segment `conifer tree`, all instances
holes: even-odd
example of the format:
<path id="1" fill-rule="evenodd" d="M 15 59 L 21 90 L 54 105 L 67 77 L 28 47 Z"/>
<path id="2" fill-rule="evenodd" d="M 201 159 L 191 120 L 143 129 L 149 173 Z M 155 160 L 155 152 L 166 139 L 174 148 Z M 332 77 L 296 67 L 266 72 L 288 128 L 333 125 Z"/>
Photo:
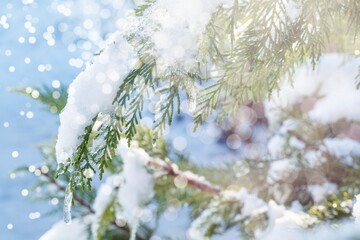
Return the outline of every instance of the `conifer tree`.
<path id="1" fill-rule="evenodd" d="M 45 193 L 47 198 L 60 197 L 64 200 L 63 210 L 65 222 L 79 225 L 88 227 L 87 236 L 93 239 L 156 239 L 159 221 L 170 209 L 190 208 L 192 222 L 186 236 L 190 239 L 208 239 L 226 234 L 230 229 L 240 239 L 278 239 L 286 234 L 283 239 L 310 239 L 313 235 L 321 239 L 354 239 L 360 232 L 350 224 L 331 231 L 320 227 L 324 223 L 339 223 L 344 219 L 359 218 L 359 206 L 353 207 L 353 200 L 359 192 L 358 180 L 360 149 L 359 123 L 360 119 L 358 81 L 359 52 L 360 2 L 351 0 L 210 0 L 147 0 L 138 4 L 120 22 L 117 31 L 110 36 L 106 45 L 86 68 L 61 95 L 62 99 L 54 101 L 48 88 L 39 89 L 41 102 L 58 110 L 60 122 L 59 133 L 56 142 L 40 147 L 48 171 L 43 171 L 38 184 L 55 186 L 58 191 Z M 169 143 L 165 132 L 183 123 L 178 118 L 190 115 L 194 133 L 209 125 L 217 129 L 219 142 L 224 138 L 228 150 L 235 153 L 235 161 L 222 167 L 200 166 L 190 161 L 188 156 Z M 264 132 L 261 145 L 253 133 L 256 129 Z M 98 176 L 101 181 L 100 187 L 93 188 L 92 180 Z M 146 119 L 151 119 L 152 124 L 144 124 Z M 236 151 L 242 143 L 247 147 Z M 288 228 L 298 229 L 289 233 Z"/>

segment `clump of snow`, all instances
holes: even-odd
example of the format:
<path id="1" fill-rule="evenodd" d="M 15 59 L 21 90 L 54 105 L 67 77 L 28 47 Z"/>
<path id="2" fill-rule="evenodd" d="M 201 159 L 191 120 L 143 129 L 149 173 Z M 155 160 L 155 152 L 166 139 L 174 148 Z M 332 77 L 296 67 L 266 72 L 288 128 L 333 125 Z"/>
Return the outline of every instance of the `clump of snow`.
<path id="1" fill-rule="evenodd" d="M 136 147 L 128 147 L 127 140 L 122 140 L 118 147 L 118 152 L 122 159 L 124 164 L 123 169 L 121 175 L 124 179 L 124 183 L 119 190 L 118 195 L 118 199 L 123 209 L 125 217 L 130 224 L 136 228 L 139 222 L 139 218 L 136 214 L 141 207 L 147 202 L 151 199 L 154 194 L 154 177 L 146 168 L 151 158 L 143 149 Z"/>
<path id="2" fill-rule="evenodd" d="M 276 161 L 270 164 L 267 182 L 272 183 L 280 180 L 287 181 L 289 177 L 294 179 L 301 170 L 300 166 L 307 168 L 318 168 L 325 163 L 329 155 L 331 155 L 345 164 L 350 165 L 354 163 L 353 158 L 360 156 L 360 143 L 349 136 L 337 135 L 331 138 L 327 137 L 328 133 L 321 133 L 311 139 L 305 134 L 307 129 L 314 133 L 313 128 L 343 121 L 356 122 L 360 120 L 360 94 L 356 87 L 355 79 L 358 73 L 359 59 L 353 58 L 338 54 L 327 54 L 322 57 L 314 70 L 310 62 L 299 68 L 294 75 L 293 82 L 285 81 L 278 92 L 274 92 L 270 100 L 265 103 L 265 111 L 267 118 L 275 133 L 269 140 L 267 148 L 271 159 Z M 323 185 L 325 186 L 309 185 L 309 190 L 312 194 L 315 201 L 319 200 L 323 195 L 336 190 L 335 185 Z M 311 182 L 307 181 L 318 185 L 319 181 Z M 315 123 L 308 126 L 309 121 Z"/>
<path id="3" fill-rule="evenodd" d="M 286 0 L 282 3 L 284 3 L 285 9 L 288 16 L 293 23 L 298 17 L 299 17 L 302 12 L 302 11 L 299 5 L 293 0 Z"/>
<path id="4" fill-rule="evenodd" d="M 205 240 L 210 238 L 205 236 L 205 234 L 208 227 L 213 224 L 220 224 L 224 222 L 223 216 L 218 215 L 219 209 L 226 208 L 227 201 L 233 203 L 237 201 L 241 207 L 241 213 L 236 216 L 235 219 L 240 221 L 247 218 L 256 217 L 260 214 L 266 214 L 267 228 L 264 230 L 258 228 L 255 232 L 255 239 L 267 240 L 290 239 L 284 236 L 298 236 L 296 239 L 303 239 L 299 237 L 304 232 L 304 229 L 314 226 L 319 223 L 317 219 L 299 210 L 291 209 L 287 209 L 284 205 L 279 205 L 272 200 L 268 203 L 266 203 L 255 195 L 248 192 L 244 189 L 237 191 L 229 190 L 223 191 L 219 197 L 214 199 L 206 210 L 193 222 L 188 232 L 188 239 Z"/>
<path id="5" fill-rule="evenodd" d="M 177 1 L 171 0 L 158 0 L 148 12 L 147 17 L 159 27 L 155 32 L 150 34 L 150 38 L 154 45 L 154 54 L 157 58 L 158 66 L 163 70 L 169 67 L 172 67 L 177 64 L 182 64 L 185 69 L 188 69 L 193 67 L 195 63 L 200 40 L 207 24 L 210 21 L 212 13 L 221 5 L 233 5 L 233 0 L 214 0 L 210 1 L 204 0 L 196 0 L 198 1 L 188 0 Z"/>
<path id="6" fill-rule="evenodd" d="M 342 160 L 345 164 L 347 164 L 351 165 L 353 162 L 352 158 L 355 157 L 359 157 L 360 155 L 360 143 L 357 141 L 347 138 L 340 139 L 338 138 L 327 138 L 325 139 L 324 140 L 324 145 L 327 151 L 331 154 Z"/>
<path id="7" fill-rule="evenodd" d="M 346 223 L 348 224 L 343 224 L 337 227 L 335 226 L 324 225 L 318 228 L 317 228 L 313 231 L 308 231 L 306 237 L 303 239 L 310 240 L 314 239 L 325 240 L 352 240 L 358 238 L 360 234 L 360 228 L 354 224 L 352 223 Z"/>
<path id="8" fill-rule="evenodd" d="M 102 184 L 99 188 L 97 192 L 97 196 L 94 202 L 93 207 L 94 211 L 97 213 L 101 213 L 105 211 L 106 207 L 110 204 L 111 200 L 111 198 L 114 194 L 114 189 L 119 188 L 124 181 L 123 176 L 122 178 L 121 174 L 115 174 L 117 175 L 112 175 L 107 178 L 105 183 Z"/>
<path id="9" fill-rule="evenodd" d="M 263 238 L 259 238 L 262 240 L 277 240 L 281 239 L 302 240 L 350 240 L 357 239 L 360 233 L 360 228 L 353 223 L 340 223 L 342 224 L 331 225 L 327 225 L 327 224 L 317 227 L 313 229 L 295 229 L 286 227 L 277 229 L 278 231 L 270 233 Z"/>
<path id="10" fill-rule="evenodd" d="M 337 192 L 337 185 L 333 183 L 329 182 L 324 182 L 323 184 L 313 185 L 308 185 L 308 190 L 310 193 L 312 197 L 315 202 L 318 202 L 326 197 L 326 195 Z"/>
<path id="11" fill-rule="evenodd" d="M 352 214 L 355 218 L 355 222 L 358 224 L 360 224 L 360 194 L 358 195 L 356 195 L 355 205 L 354 203 L 353 207 L 353 211 Z"/>
<path id="12" fill-rule="evenodd" d="M 96 196 L 95 200 L 93 204 L 94 214 L 94 218 L 93 218 L 91 227 L 92 235 L 92 237 L 93 235 L 96 239 L 98 235 L 99 221 L 101 221 L 100 217 L 113 202 L 116 198 L 117 196 L 117 189 L 122 186 L 121 185 L 124 181 L 123 177 L 119 174 L 109 176 L 106 180 L 106 182 L 101 185 L 98 190 Z"/>
<path id="13" fill-rule="evenodd" d="M 57 223 L 49 230 L 43 235 L 38 239 L 41 240 L 87 240 L 88 238 L 87 229 L 87 225 L 84 223 L 79 219 L 74 219 L 71 224 L 67 224 L 62 221 L 61 221 Z"/>
<path id="14" fill-rule="evenodd" d="M 284 145 L 286 144 L 286 139 L 282 136 L 278 135 L 274 135 L 273 137 L 269 139 L 268 144 L 268 150 L 272 158 L 277 159 L 275 158 L 280 158 L 282 157 Z"/>
<path id="15" fill-rule="evenodd" d="M 119 33 L 115 33 L 108 41 L 108 45 L 99 56 L 95 57 L 93 63 L 86 68 L 83 72 L 79 74 L 69 87 L 67 104 L 60 115 L 60 124 L 58 138 L 56 146 L 56 154 L 58 163 L 63 163 L 72 157 L 79 143 L 79 136 L 81 136 L 85 128 L 99 112 L 105 113 L 109 112 L 113 109 L 112 102 L 116 94 L 118 88 L 131 69 L 134 68 L 137 58 L 134 53 L 133 49 Z"/>
<path id="16" fill-rule="evenodd" d="M 213 224 L 217 224 L 221 225 L 224 221 L 223 216 L 217 214 L 218 210 L 222 208 L 226 208 L 226 204 L 230 202 L 238 202 L 242 206 L 240 215 L 235 216 L 236 220 L 241 220 L 253 215 L 255 215 L 266 211 L 267 205 L 263 200 L 259 198 L 254 194 L 249 193 L 246 189 L 243 188 L 238 191 L 228 190 L 224 191 L 210 203 L 209 207 L 204 211 L 201 214 L 198 218 L 193 221 L 187 233 L 188 238 L 191 240 L 205 240 L 210 239 L 205 236 L 208 227 Z"/>
<path id="17" fill-rule="evenodd" d="M 127 222 L 132 228 L 132 234 L 134 235 L 141 219 L 141 213 L 145 212 L 143 208 L 147 202 L 151 199 L 154 194 L 154 176 L 146 168 L 151 158 L 143 149 L 136 146 L 136 142 L 132 142 L 131 147 L 128 147 L 127 141 L 123 139 L 120 142 L 117 149 L 118 154 L 121 156 L 123 163 L 123 170 L 121 173 L 110 176 L 105 183 L 100 186 L 93 207 L 95 214 L 95 219 L 92 225 L 92 230 L 95 237 L 97 235 L 98 225 L 97 220 L 109 206 L 115 202 L 121 205 L 117 211 L 117 215 L 125 217 Z"/>
<path id="18" fill-rule="evenodd" d="M 59 163 L 63 163 L 73 156 L 84 129 L 99 112 L 106 113 L 112 110 L 112 102 L 118 88 L 129 71 L 135 67 L 136 55 L 135 50 L 121 35 L 130 35 L 131 30 L 145 38 L 149 38 L 153 45 L 153 54 L 157 59 L 157 66 L 166 69 L 180 63 L 186 68 L 194 66 L 199 43 L 202 34 L 213 13 L 217 7 L 224 4 L 229 5 L 233 4 L 233 0 L 221 0 L 211 1 L 201 0 L 195 1 L 189 0 L 179 1 L 159 0 L 141 17 L 128 17 L 128 19 L 118 19 L 117 26 L 120 31 L 113 35 L 102 52 L 94 58 L 93 63 L 86 67 L 85 71 L 78 75 L 69 88 L 68 102 L 60 116 L 60 123 L 58 139 L 56 146 L 57 159 Z M 112 7 L 121 9 L 125 1 L 121 1 Z M 94 10 L 97 4 L 93 4 Z"/>
<path id="19" fill-rule="evenodd" d="M 294 76 L 294 80 L 292 84 L 287 81 L 284 83 L 279 92 L 274 92 L 271 100 L 265 104 L 266 108 L 266 114 L 271 124 L 277 122 L 279 119 L 278 109 L 285 109 L 291 107 L 299 103 L 301 104 L 304 99 L 311 97 L 316 97 L 316 101 L 314 102 L 312 108 L 307 112 L 310 118 L 325 124 L 335 122 L 340 119 L 355 120 L 360 120 L 360 95 L 356 87 L 355 79 L 358 73 L 358 67 L 360 64 L 360 60 L 337 54 L 327 54 L 322 57 L 317 65 L 315 70 L 313 70 L 310 62 L 297 70 Z"/>
<path id="20" fill-rule="evenodd" d="M 285 159 L 281 160 L 278 160 L 271 162 L 270 167 L 268 171 L 267 177 L 267 181 L 270 185 L 282 179 L 286 179 L 291 177 L 291 176 L 295 176 L 296 178 L 296 174 L 294 175 L 294 174 L 297 170 L 296 161 L 295 161 L 291 159 Z"/>
<path id="21" fill-rule="evenodd" d="M 308 150 L 304 153 L 303 158 L 306 162 L 306 165 L 309 167 L 313 168 L 321 166 L 326 160 L 323 155 L 323 152 L 319 150 Z"/>
<path id="22" fill-rule="evenodd" d="M 238 218 L 239 219 L 243 219 L 254 214 L 261 212 L 266 208 L 266 204 L 262 199 L 258 198 L 255 194 L 251 193 L 250 193 L 245 189 L 243 188 L 236 192 L 230 191 L 225 191 L 223 194 L 229 198 L 233 200 L 234 199 L 238 199 L 236 200 L 242 201 L 243 205 L 242 209 L 241 214 Z"/>
<path id="23" fill-rule="evenodd" d="M 286 239 L 291 239 L 293 238 L 288 238 L 285 236 L 292 235 L 291 231 L 292 232 L 298 231 L 302 229 L 313 225 L 317 223 L 316 218 L 310 216 L 302 212 L 298 211 L 292 211 L 285 208 L 284 206 L 276 204 L 274 201 L 270 201 L 268 205 L 268 209 L 267 214 L 269 219 L 268 222 L 268 227 L 266 231 L 260 234 L 262 235 L 257 239 L 268 240 L 278 239 L 281 235 L 281 238 Z"/>

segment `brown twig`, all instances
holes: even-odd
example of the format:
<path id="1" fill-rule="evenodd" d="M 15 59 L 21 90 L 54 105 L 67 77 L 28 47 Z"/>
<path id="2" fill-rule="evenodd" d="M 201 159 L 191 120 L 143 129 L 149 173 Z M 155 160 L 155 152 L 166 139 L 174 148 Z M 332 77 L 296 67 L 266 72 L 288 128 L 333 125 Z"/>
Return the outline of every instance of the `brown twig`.
<path id="1" fill-rule="evenodd" d="M 197 188 L 202 191 L 215 194 L 219 194 L 222 190 L 222 189 L 218 187 L 213 185 L 209 182 L 204 180 L 199 180 L 199 177 L 190 172 L 186 172 L 179 170 L 178 171 L 177 165 L 165 162 L 165 161 L 157 159 L 152 158 L 148 163 L 148 165 L 156 170 L 161 170 L 165 172 L 169 175 L 173 177 L 180 177 L 187 180 L 187 184 Z"/>

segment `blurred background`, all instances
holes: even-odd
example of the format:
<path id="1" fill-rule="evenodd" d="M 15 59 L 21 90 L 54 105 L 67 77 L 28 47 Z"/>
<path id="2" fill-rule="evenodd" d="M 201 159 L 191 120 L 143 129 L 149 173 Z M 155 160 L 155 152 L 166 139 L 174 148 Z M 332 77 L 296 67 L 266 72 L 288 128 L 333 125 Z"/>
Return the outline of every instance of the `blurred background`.
<path id="1" fill-rule="evenodd" d="M 45 111 L 42 106 L 27 96 L 12 91 L 17 88 L 24 89 L 29 86 L 40 87 L 44 85 L 51 87 L 55 90 L 62 85 L 67 85 L 81 70 L 85 61 L 91 57 L 95 47 L 94 43 L 82 40 L 95 22 L 89 19 L 94 9 L 82 9 L 84 14 L 74 11 L 75 7 L 72 1 L 40 1 L 26 0 L 20 1 L 2 0 L 0 6 L 0 145 L 0 239 L 37 239 L 56 221 L 62 218 L 62 213 L 44 218 L 43 214 L 50 209 L 53 204 L 60 204 L 56 200 L 49 202 L 42 202 L 32 201 L 28 189 L 33 183 L 34 179 L 27 176 L 20 176 L 11 172 L 17 167 L 41 163 L 43 159 L 37 150 L 36 145 L 55 137 L 58 125 L 57 116 Z M 100 41 L 101 34 L 93 33 L 95 41 Z M 33 98 L 38 98 L 37 93 L 33 92 Z M 106 17 L 110 14 L 105 12 Z"/>

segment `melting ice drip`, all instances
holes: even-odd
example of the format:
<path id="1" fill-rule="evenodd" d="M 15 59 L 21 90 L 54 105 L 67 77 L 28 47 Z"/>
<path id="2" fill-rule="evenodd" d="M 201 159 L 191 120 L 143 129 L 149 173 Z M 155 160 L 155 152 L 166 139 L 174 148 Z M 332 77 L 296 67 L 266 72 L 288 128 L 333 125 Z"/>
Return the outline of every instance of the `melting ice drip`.
<path id="1" fill-rule="evenodd" d="M 136 235 L 139 225 L 139 219 L 135 219 L 137 220 L 133 220 L 135 221 L 129 225 L 131 225 L 131 232 L 130 239 L 128 240 L 136 240 L 137 238 L 137 233 Z"/>
<path id="2" fill-rule="evenodd" d="M 189 113 L 193 113 L 196 109 L 197 105 L 197 90 L 195 86 L 192 82 L 189 81 L 184 83 L 187 93 L 187 97 L 188 109 Z"/>
<path id="3" fill-rule="evenodd" d="M 188 110 L 191 114 L 192 113 L 196 110 L 197 101 L 196 103 L 196 95 L 192 95 L 194 96 L 189 96 L 188 101 Z"/>
<path id="4" fill-rule="evenodd" d="M 64 221 L 66 224 L 70 224 L 72 219 L 71 212 L 71 207 L 73 198 L 73 194 L 70 188 L 70 183 L 67 187 L 65 192 L 64 205 L 63 211 Z"/>

